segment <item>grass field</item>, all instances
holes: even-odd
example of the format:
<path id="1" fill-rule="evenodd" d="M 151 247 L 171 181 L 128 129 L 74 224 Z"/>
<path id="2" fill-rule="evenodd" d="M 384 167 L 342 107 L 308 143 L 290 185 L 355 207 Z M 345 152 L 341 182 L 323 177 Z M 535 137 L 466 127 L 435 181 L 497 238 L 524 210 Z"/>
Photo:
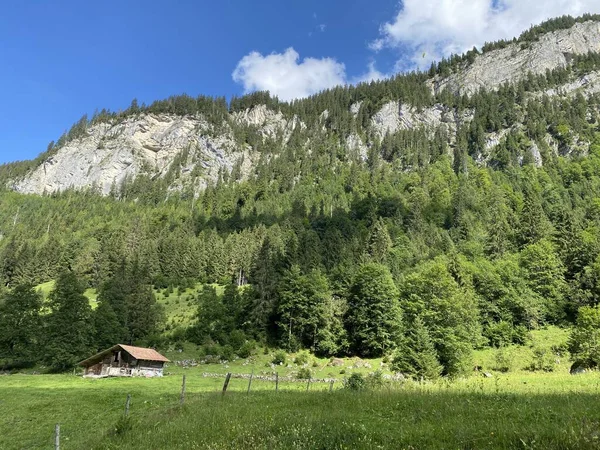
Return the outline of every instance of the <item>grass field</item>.
<path id="1" fill-rule="evenodd" d="M 55 281 L 51 281 L 38 285 L 35 289 L 42 294 L 45 301 L 52 290 L 53 290 L 55 285 Z M 97 305 L 97 293 L 95 289 L 89 288 L 83 293 L 88 299 L 92 308 L 95 309 Z"/>
<path id="2" fill-rule="evenodd" d="M 183 290 L 175 289 L 168 293 L 166 289 L 155 289 L 156 301 L 164 307 L 167 323 L 171 328 L 175 328 L 179 326 L 187 326 L 192 322 L 193 318 L 197 311 L 197 295 L 201 292 L 203 285 L 199 283 L 193 288 Z M 35 289 L 42 294 L 43 298 L 47 299 L 50 292 L 54 289 L 55 281 L 51 281 L 38 285 Z M 97 299 L 98 295 L 96 289 L 89 288 L 83 293 L 89 300 L 91 306 L 94 310 L 97 305 Z M 217 289 L 218 294 L 222 294 L 224 288 L 218 285 L 214 285 Z"/>
<path id="3" fill-rule="evenodd" d="M 202 373 L 243 373 L 293 375 L 299 369 L 291 356 L 283 366 L 271 366 L 272 351 L 262 352 L 251 359 L 186 367 L 172 363 L 166 370 L 169 374 L 161 379 L 111 379 L 91 380 L 72 375 L 35 375 L 19 374 L 0 377 L 0 449 L 19 449 L 52 448 L 54 424 L 61 423 L 61 449 L 174 448 L 188 449 L 249 448 L 289 449 L 338 448 L 444 448 L 459 449 L 502 448 L 577 449 L 600 448 L 600 374 L 595 372 L 574 376 L 568 374 L 568 360 L 560 362 L 553 373 L 523 371 L 532 348 L 512 348 L 514 367 L 509 373 L 494 372 L 495 358 L 493 349 L 477 352 L 474 359 L 493 377 L 476 376 L 450 381 L 443 379 L 435 383 L 387 382 L 378 389 L 356 392 L 342 388 L 342 379 L 354 372 L 368 373 L 381 366 L 381 360 L 362 361 L 347 358 L 341 367 L 330 367 L 327 360 L 314 358 L 307 364 L 315 378 L 335 377 L 334 391 L 329 393 L 329 384 L 300 382 L 281 381 L 277 393 L 273 381 L 253 380 L 251 393 L 247 394 L 248 380 L 232 378 L 227 395 L 221 396 L 223 378 L 205 378 Z M 567 335 L 560 329 L 547 329 L 534 334 L 534 345 L 561 343 Z M 198 349 L 187 344 L 183 349 L 166 349 L 165 353 L 172 360 L 193 359 Z M 130 419 L 125 422 L 122 417 L 127 393 L 132 395 Z M 186 403 L 179 406 L 182 373 L 186 375 Z"/>

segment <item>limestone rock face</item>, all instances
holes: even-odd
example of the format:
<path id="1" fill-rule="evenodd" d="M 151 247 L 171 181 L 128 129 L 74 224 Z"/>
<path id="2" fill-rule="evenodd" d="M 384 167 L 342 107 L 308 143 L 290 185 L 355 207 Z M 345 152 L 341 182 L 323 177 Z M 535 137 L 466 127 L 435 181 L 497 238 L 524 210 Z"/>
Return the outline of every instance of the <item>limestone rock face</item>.
<path id="1" fill-rule="evenodd" d="M 588 97 L 595 94 L 600 93 L 600 72 L 595 71 L 587 74 L 573 81 L 563 85 L 558 88 L 549 89 L 544 93 L 550 96 L 565 95 L 573 95 L 580 93 L 585 96 Z"/>
<path id="2" fill-rule="evenodd" d="M 387 134 L 393 134 L 401 130 L 406 130 L 419 128 L 423 128 L 433 131 L 442 125 L 446 126 L 447 131 L 455 131 L 456 127 L 459 122 L 469 122 L 472 118 L 472 112 L 467 112 L 459 116 L 456 115 L 454 111 L 442 105 L 438 104 L 430 108 L 424 108 L 420 110 L 410 105 L 404 104 L 397 102 L 389 102 L 382 107 L 372 118 L 372 126 L 381 139 Z"/>
<path id="3" fill-rule="evenodd" d="M 180 191 L 190 187 L 196 194 L 218 178 L 220 174 L 235 169 L 237 178 L 246 179 L 264 152 L 250 147 L 260 141 L 275 148 L 287 145 L 295 130 L 308 128 L 298 117 L 272 110 L 263 104 L 230 114 L 220 123 L 207 121 L 203 116 L 181 116 L 170 114 L 141 114 L 90 126 L 83 137 L 70 141 L 26 175 L 9 181 L 10 187 L 19 192 L 40 194 L 61 191 L 69 188 L 82 189 L 93 187 L 104 194 L 141 175 L 169 180 L 169 190 Z M 511 44 L 504 48 L 478 55 L 471 64 L 466 64 L 448 77 L 437 76 L 426 81 L 433 92 L 444 91 L 470 95 L 482 89 L 494 89 L 507 82 L 512 83 L 523 79 L 528 73 L 543 74 L 548 70 L 567 66 L 574 56 L 600 51 L 600 23 L 591 21 L 540 36 L 536 42 Z M 310 123 L 311 132 L 300 145 L 311 155 L 313 141 L 326 137 L 329 145 L 343 146 L 354 157 L 365 160 L 371 148 L 387 135 L 406 130 L 424 129 L 432 137 L 440 129 L 448 140 L 448 154 L 452 158 L 458 128 L 472 121 L 474 114 L 473 110 L 459 111 L 439 103 L 422 109 L 392 98 L 370 118 L 370 127 L 358 129 L 345 136 L 329 128 L 336 118 L 336 109 L 323 110 L 315 123 Z M 591 95 L 600 93 L 600 71 L 592 71 L 578 78 L 573 75 L 565 85 L 543 91 L 527 92 L 534 98 L 544 95 L 555 96 Z M 493 151 L 511 131 L 521 132 L 524 124 L 518 118 L 505 129 L 485 135 L 485 147 L 474 157 L 477 163 L 486 164 Z M 569 147 L 561 146 L 549 135 L 544 139 L 552 155 L 585 154 L 590 143 L 575 140 Z M 542 153 L 535 142 L 529 150 L 536 166 L 543 165 Z M 351 116 L 358 118 L 363 101 L 346 105 Z M 278 158 L 274 152 L 265 158 Z M 361 128 L 365 118 L 360 116 Z"/>
<path id="4" fill-rule="evenodd" d="M 286 143 L 292 133 L 297 126 L 307 128 L 296 116 L 289 120 L 280 112 L 276 112 L 267 108 L 265 105 L 259 105 L 241 112 L 233 113 L 233 120 L 240 124 L 257 128 L 264 137 L 275 139 L 281 135 Z"/>
<path id="5" fill-rule="evenodd" d="M 72 188 L 84 188 L 95 186 L 104 194 L 108 194 L 113 184 L 117 186 L 127 178 L 134 178 L 141 173 L 162 176 L 167 173 L 175 158 L 185 150 L 188 154 L 188 161 L 183 162 L 183 167 L 199 164 L 203 175 L 202 184 L 217 178 L 220 167 L 231 168 L 247 151 L 243 148 L 236 148 L 235 142 L 227 133 L 214 137 L 210 136 L 211 126 L 200 117 L 184 117 L 148 114 L 129 118 L 115 125 L 101 124 L 90 127 L 85 137 L 70 142 L 23 179 L 14 181 L 13 187 L 16 191 L 24 193 L 50 193 Z"/>
<path id="6" fill-rule="evenodd" d="M 511 44 L 504 48 L 491 51 L 477 57 L 472 64 L 447 78 L 436 77 L 429 82 L 434 93 L 449 88 L 452 92 L 470 95 L 482 89 L 494 89 L 506 82 L 512 83 L 526 77 L 529 72 L 543 75 L 546 71 L 566 66 L 573 55 L 580 55 L 600 51 L 600 22 L 591 22 L 579 23 L 569 29 L 543 34 L 538 41 L 526 45 L 516 44 Z"/>

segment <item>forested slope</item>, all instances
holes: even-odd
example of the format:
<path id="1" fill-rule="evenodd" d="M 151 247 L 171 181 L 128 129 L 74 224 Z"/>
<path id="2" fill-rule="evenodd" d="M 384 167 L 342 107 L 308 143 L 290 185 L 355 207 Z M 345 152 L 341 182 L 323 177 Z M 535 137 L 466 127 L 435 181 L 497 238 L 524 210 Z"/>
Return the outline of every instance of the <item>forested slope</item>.
<path id="1" fill-rule="evenodd" d="M 528 330 L 548 324 L 569 325 L 582 305 L 597 305 L 600 288 L 600 99 L 593 82 L 580 84 L 600 70 L 600 54 L 572 55 L 569 65 L 466 96 L 443 90 L 434 94 L 427 82 L 432 77 L 470 64 L 468 56 L 443 62 L 430 73 L 415 73 L 356 87 L 340 87 L 288 105 L 261 93 L 231 100 L 179 97 L 117 113 L 102 112 L 89 121 L 84 119 L 37 160 L 0 167 L 0 276 L 4 297 L 0 327 L 0 360 L 29 362 L 37 357 L 21 349 L 42 348 L 45 341 L 54 343 L 44 354 L 58 354 L 63 324 L 72 322 L 82 331 L 80 345 L 69 354 L 46 360 L 58 368 L 69 367 L 80 355 L 111 342 L 154 342 L 189 339 L 200 344 L 217 344 L 242 354 L 257 341 L 291 349 L 307 348 L 324 355 L 391 356 L 398 347 L 397 367 L 408 374 L 415 366 L 415 349 L 430 355 L 426 373 L 460 374 L 470 369 L 469 354 L 474 347 L 525 342 Z M 63 189 L 44 195 L 24 195 L 11 190 L 66 149 L 77 147 L 94 126 L 114 127 L 137 118 L 166 116 L 200 119 L 214 140 L 223 129 L 233 152 L 251 157 L 253 164 L 222 166 L 208 178 L 193 168 L 194 148 L 183 149 L 161 170 L 146 166 L 100 195 L 98 185 L 82 189 Z M 164 322 L 150 287 L 190 286 L 198 282 L 229 285 L 221 298 L 208 286 L 199 297 L 196 325 L 162 334 Z M 59 281 L 50 305 L 42 307 L 40 317 L 30 318 L 41 306 L 28 286 L 55 279 Z M 99 306 L 93 313 L 79 295 L 87 286 L 99 289 Z M 14 324 L 26 316 L 31 326 L 16 337 Z M 61 313 L 76 309 L 80 312 L 73 321 Z"/>

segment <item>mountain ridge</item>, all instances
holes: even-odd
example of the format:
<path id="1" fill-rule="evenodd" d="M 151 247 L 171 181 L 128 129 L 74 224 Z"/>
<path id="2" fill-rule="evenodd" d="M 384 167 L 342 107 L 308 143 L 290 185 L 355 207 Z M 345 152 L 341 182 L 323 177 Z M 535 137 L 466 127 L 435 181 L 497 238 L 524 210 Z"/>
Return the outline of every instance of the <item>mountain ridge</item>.
<path id="1" fill-rule="evenodd" d="M 125 112 L 118 114 L 103 111 L 88 121 L 85 116 L 45 154 L 20 166 L 0 166 L 0 180 L 17 192 L 32 194 L 54 193 L 68 189 L 91 189 L 105 195 L 141 176 L 166 181 L 169 192 L 190 189 L 194 194 L 217 182 L 226 172 L 241 180 L 251 176 L 254 166 L 261 158 L 271 161 L 287 148 L 292 136 L 302 134 L 295 144 L 310 154 L 312 141 L 319 132 L 329 136 L 333 145 L 339 146 L 359 160 L 366 161 L 370 150 L 379 147 L 386 136 L 423 129 L 429 138 L 438 133 L 445 135 L 449 149 L 449 156 L 453 157 L 460 128 L 469 125 L 476 116 L 477 100 L 459 99 L 464 96 L 472 98 L 480 91 L 497 91 L 505 85 L 516 86 L 530 96 L 571 97 L 579 94 L 588 97 L 600 92 L 600 70 L 600 59 L 595 57 L 600 50 L 600 23 L 594 15 L 588 19 L 557 19 L 549 24 L 571 24 L 569 28 L 539 33 L 545 25 L 529 29 L 530 37 L 497 44 L 487 44 L 487 50 L 444 60 L 428 74 L 418 73 L 397 76 L 387 82 L 371 83 L 356 87 L 336 88 L 309 98 L 283 104 L 266 93 L 257 93 L 231 101 L 229 108 L 223 98 L 178 96 L 140 108 L 135 101 Z M 511 130 L 517 130 L 522 117 L 515 117 L 515 122 L 500 129 L 484 130 L 485 144 L 474 157 L 479 163 L 486 164 L 491 153 Z M 544 164 L 537 143 L 533 142 L 529 149 L 537 165 Z M 549 134 L 542 138 L 557 155 L 560 144 Z M 577 65 L 593 59 L 592 70 L 576 71 Z M 575 145 L 584 148 L 587 144 L 576 140 Z M 545 90 L 536 84 L 549 84 Z"/>

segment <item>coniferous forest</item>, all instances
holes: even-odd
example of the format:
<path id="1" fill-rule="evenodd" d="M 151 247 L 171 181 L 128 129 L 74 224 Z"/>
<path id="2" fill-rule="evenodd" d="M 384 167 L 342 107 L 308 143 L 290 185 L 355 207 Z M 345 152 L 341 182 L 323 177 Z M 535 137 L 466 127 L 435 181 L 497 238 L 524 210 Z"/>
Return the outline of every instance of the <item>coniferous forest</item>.
<path id="1" fill-rule="evenodd" d="M 550 95 L 545 92 L 600 67 L 600 54 L 574 57 L 570 66 L 467 97 L 444 91 L 435 95 L 425 84 L 427 78 L 469 63 L 469 56 L 443 61 L 428 73 L 403 74 L 389 80 L 332 89 L 306 99 L 283 103 L 263 92 L 233 99 L 179 96 L 145 106 L 136 103 L 118 114 L 104 110 L 77 123 L 36 160 L 0 166 L 0 363 L 8 368 L 40 364 L 65 371 L 89 354 L 118 342 L 157 346 L 188 341 L 229 354 L 244 355 L 260 344 L 292 351 L 307 349 L 324 356 L 390 357 L 397 370 L 420 378 L 465 374 L 474 368 L 470 358 L 473 349 L 523 343 L 529 331 L 548 325 L 590 327 L 600 298 L 600 95 Z M 40 196 L 18 194 L 9 189 L 9 181 L 23 175 L 96 123 L 119 121 L 138 114 L 202 115 L 216 126 L 226 121 L 229 113 L 242 110 L 262 105 L 308 124 L 295 129 L 288 142 L 261 137 L 252 127 L 232 126 L 237 142 L 250 145 L 262 156 L 247 178 L 235 167 L 199 193 L 187 188 L 174 193 L 168 186 L 181 169 L 175 160 L 167 176 L 159 179 L 141 175 L 116 187 L 104 198 L 92 188 Z M 420 109 L 440 104 L 458 116 L 471 111 L 473 119 L 460 124 L 454 135 L 417 128 L 377 137 L 370 125 L 370 118 L 388 101 L 399 101 Z M 196 317 L 188 327 L 169 324 L 155 297 L 156 290 L 192 287 L 201 282 L 204 286 L 195 299 Z M 584 331 L 572 341 L 572 352 L 590 367 L 600 362 L 582 343 Z M 341 143 L 353 132 L 371 144 L 365 158 Z M 487 135 L 506 130 L 483 162 Z M 34 287 L 54 279 L 57 283 L 46 300 Z M 98 291 L 98 305 L 93 310 L 84 294 L 89 287 Z M 544 164 L 537 164 L 529 149 L 537 145 Z M 525 43 L 540 34 L 533 29 L 523 38 Z M 349 106 L 359 103 L 354 115 Z"/>

